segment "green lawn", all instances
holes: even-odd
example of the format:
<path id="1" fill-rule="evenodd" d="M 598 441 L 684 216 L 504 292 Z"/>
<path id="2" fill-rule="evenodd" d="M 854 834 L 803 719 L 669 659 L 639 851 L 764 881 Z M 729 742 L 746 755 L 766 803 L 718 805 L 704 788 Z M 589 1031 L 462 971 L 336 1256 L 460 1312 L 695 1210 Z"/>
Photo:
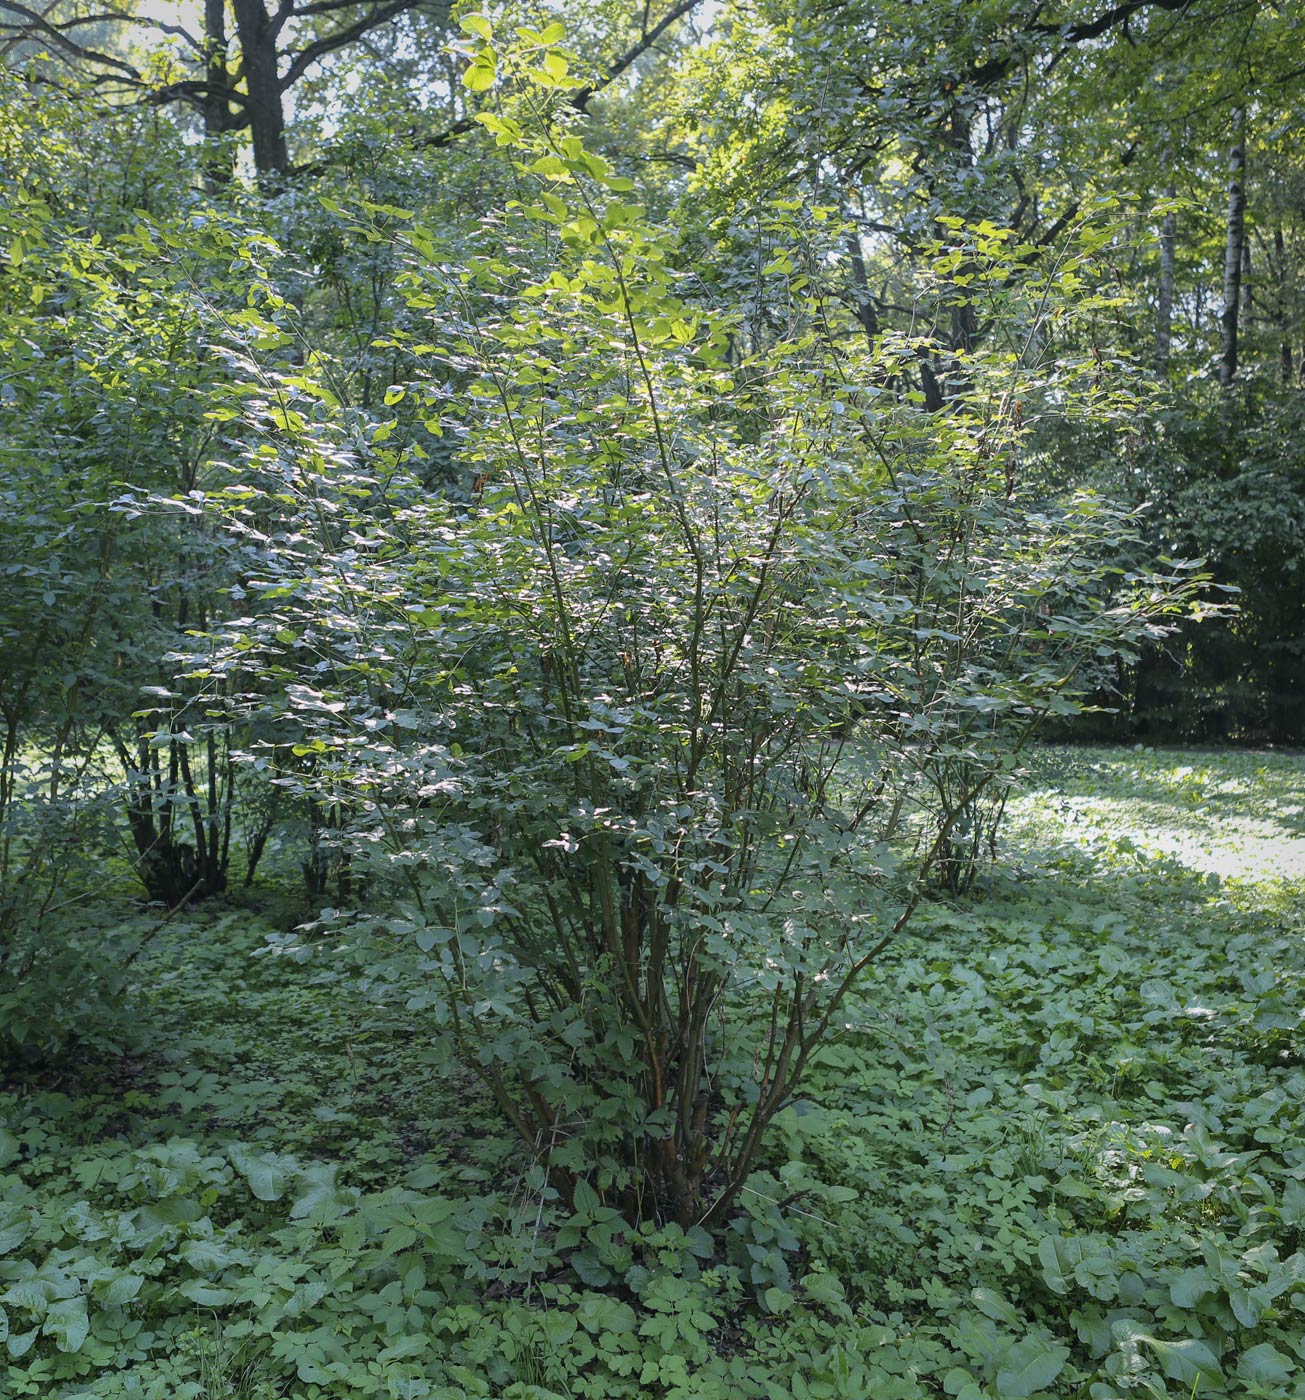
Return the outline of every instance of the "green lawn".
<path id="1" fill-rule="evenodd" d="M 567 1219 L 464 1075 L 423 1035 L 419 984 L 402 991 L 404 949 L 349 948 L 294 932 L 295 910 L 227 908 L 172 919 L 136 966 L 143 1049 L 130 1060 L 69 1066 L 56 1083 L 12 1083 L 0 1095 L 0 1396 L 152 1397 L 156 1400 L 460 1400 L 464 1397 L 995 1397 L 1286 1397 L 1305 1394 L 1305 760 L 1273 755 L 1050 749 L 1038 753 L 1031 790 L 1012 803 L 1001 862 L 965 900 L 929 903 L 846 1014 L 722 1241 L 672 1227 L 632 1235 L 601 1209 Z"/>

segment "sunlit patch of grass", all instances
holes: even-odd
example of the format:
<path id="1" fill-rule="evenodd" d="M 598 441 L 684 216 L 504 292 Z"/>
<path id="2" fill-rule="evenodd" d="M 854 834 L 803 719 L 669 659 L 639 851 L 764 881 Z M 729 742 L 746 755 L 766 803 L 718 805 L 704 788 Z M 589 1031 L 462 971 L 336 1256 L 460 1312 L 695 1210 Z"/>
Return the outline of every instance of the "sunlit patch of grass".
<path id="1" fill-rule="evenodd" d="M 1212 753 L 1180 750 L 1047 748 L 1033 757 L 1031 787 L 1011 800 L 1008 845 L 1063 845 L 1094 853 L 1105 859 L 1135 856 L 1171 859 L 1189 869 L 1225 880 L 1291 887 L 1305 881 L 1305 759 L 1274 753 Z"/>

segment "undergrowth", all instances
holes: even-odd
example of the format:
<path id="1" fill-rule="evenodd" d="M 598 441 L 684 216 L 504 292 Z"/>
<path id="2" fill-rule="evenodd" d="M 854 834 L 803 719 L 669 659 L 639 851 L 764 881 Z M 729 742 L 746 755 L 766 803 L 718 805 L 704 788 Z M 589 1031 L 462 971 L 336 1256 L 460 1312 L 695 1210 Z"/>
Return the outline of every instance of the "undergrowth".
<path id="1" fill-rule="evenodd" d="M 12 1080 L 0 1094 L 0 1395 L 117 1400 L 461 1400 L 465 1397 L 845 1397 L 857 1400 L 1291 1396 L 1305 1389 L 1305 952 L 1302 761 L 1286 757 L 1054 749 L 1036 756 L 1033 792 L 1013 803 L 1003 858 L 967 898 L 934 902 L 853 1002 L 721 1237 L 673 1226 L 632 1228 L 594 1195 L 565 1212 L 471 1084 L 449 1071 L 389 977 L 368 992 L 336 940 L 293 931 L 274 908 L 214 907 L 172 919 L 133 966 L 141 1046 L 131 1058 L 88 1058 L 51 1077 Z"/>

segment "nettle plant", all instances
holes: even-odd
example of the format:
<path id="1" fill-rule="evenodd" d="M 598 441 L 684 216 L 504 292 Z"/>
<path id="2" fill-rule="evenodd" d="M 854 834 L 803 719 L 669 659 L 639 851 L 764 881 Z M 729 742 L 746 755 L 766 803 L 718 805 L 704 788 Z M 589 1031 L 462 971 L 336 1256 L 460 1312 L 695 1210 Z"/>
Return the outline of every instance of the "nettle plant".
<path id="1" fill-rule="evenodd" d="M 482 225 L 472 255 L 449 265 L 432 230 L 406 226 L 408 305 L 426 319 L 422 342 L 403 345 L 426 373 L 386 397 L 417 396 L 430 429 L 454 438 L 467 485 L 462 500 L 414 490 L 374 437 L 350 450 L 308 368 L 257 389 L 259 433 L 229 507 L 233 526 L 272 542 L 237 634 L 210 639 L 205 670 L 272 657 L 322 793 L 347 806 L 356 847 L 392 869 L 400 893 L 373 925 L 416 942 L 422 985 L 410 999 L 486 1086 L 568 1206 L 593 1223 L 655 1219 L 711 1228 L 730 1215 L 774 1117 L 793 1100 L 815 1052 L 935 877 L 966 854 L 977 803 L 1013 782 L 1021 750 L 1046 715 L 1070 708 L 1083 659 L 1127 650 L 1195 596 L 1190 574 L 1127 578 L 1110 565 L 1134 523 L 1088 495 L 1036 513 L 1020 498 L 1013 464 L 1035 405 L 1054 403 L 1034 353 L 1066 267 L 1087 265 L 1081 249 L 1040 272 L 996 230 L 961 230 L 939 256 L 938 304 L 980 293 L 1005 309 L 1017 344 L 957 357 L 945 411 L 926 412 L 910 378 L 927 343 L 889 336 L 853 354 L 834 252 L 843 235 L 826 213 L 775 203 L 757 221 L 768 255 L 759 292 L 783 310 L 783 336 L 745 353 L 741 309 L 697 305 L 673 236 L 630 201 L 631 183 L 545 107 L 569 80 L 548 33 L 502 55 L 485 20 L 471 17 L 469 86 L 504 85 L 504 108 L 479 118 L 515 160 L 525 197 Z M 1077 381 L 1061 362 L 1054 389 L 1068 408 Z"/>

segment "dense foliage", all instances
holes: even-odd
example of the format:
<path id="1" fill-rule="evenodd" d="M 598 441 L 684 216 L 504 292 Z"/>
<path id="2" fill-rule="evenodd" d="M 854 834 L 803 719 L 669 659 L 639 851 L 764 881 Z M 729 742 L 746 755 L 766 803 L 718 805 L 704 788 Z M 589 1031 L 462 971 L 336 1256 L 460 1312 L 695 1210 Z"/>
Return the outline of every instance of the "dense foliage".
<path id="1" fill-rule="evenodd" d="M 137 964 L 145 1048 L 106 1083 L 94 1069 L 59 1084 L 0 1095 L 0 1237 L 5 1243 L 6 1393 L 18 1396 L 297 1397 L 860 1396 L 1288 1396 L 1303 1374 L 1301 881 L 1280 878 L 1285 851 L 1300 848 L 1300 763 L 1191 753 L 1049 751 L 1039 756 L 1034 793 L 1018 801 L 1006 866 L 975 898 L 932 904 L 845 1009 L 801 1096 L 786 1111 L 719 1245 L 695 1227 L 631 1225 L 610 1207 L 554 1197 L 470 1078 L 439 1075 L 402 1002 L 343 975 L 330 943 L 286 931 L 285 912 L 237 906 L 174 919 Z M 359 933 L 360 966 L 395 953 L 379 929 Z"/>
<path id="2" fill-rule="evenodd" d="M 9 1389 L 24 1395 L 939 1394 L 1274 1393 L 1296 1370 L 1299 1185 L 1288 1120 L 1298 1015 L 1284 890 L 1187 876 L 1124 838 L 1148 782 L 1202 804 L 1234 789 L 1150 763 L 1054 774 L 1080 829 L 1105 805 L 1113 838 L 1072 854 L 1008 840 L 1047 737 L 1297 743 L 1304 674 L 1298 7 L 1223 0 L 653 5 L 633 15 L 599 0 L 505 10 L 394 0 L 207 0 L 195 6 L 0 3 L 0 1173 L 0 1339 Z M 1238 802 L 1288 826 L 1296 768 L 1284 761 Z M 1261 1069 L 1282 1094 L 1252 1127 L 1238 1098 Z M 1150 840 L 1175 823 L 1166 798 L 1147 807 Z M 1112 890 L 1106 910 L 1069 894 L 1076 880 Z"/>

